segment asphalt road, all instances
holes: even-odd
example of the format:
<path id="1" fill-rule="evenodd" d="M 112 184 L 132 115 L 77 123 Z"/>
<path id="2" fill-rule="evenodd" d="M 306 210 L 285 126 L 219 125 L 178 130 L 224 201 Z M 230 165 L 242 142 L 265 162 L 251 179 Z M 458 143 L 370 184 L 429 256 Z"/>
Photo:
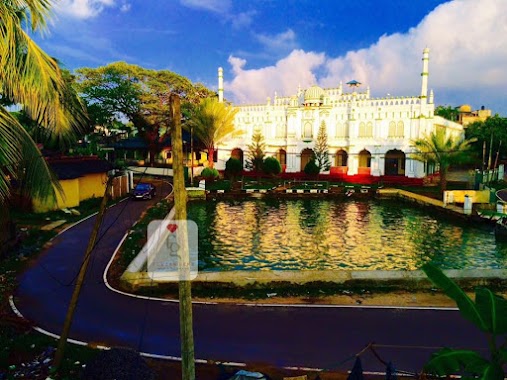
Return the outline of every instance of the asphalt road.
<path id="1" fill-rule="evenodd" d="M 349 370 L 354 362 L 350 359 L 369 343 L 374 342 L 382 359 L 393 362 L 398 370 L 419 371 L 432 352 L 441 347 L 486 349 L 486 343 L 479 332 L 468 322 L 463 320 L 456 311 L 323 307 L 266 307 L 227 305 L 209 305 L 195 304 L 194 309 L 195 358 L 241 362 L 263 362 L 280 366 L 298 366 Z M 147 353 L 180 357 L 178 303 L 138 299 L 112 292 L 103 284 L 103 272 L 114 250 L 127 230 L 153 200 L 124 202 L 108 210 L 102 230 L 107 230 L 94 251 L 72 327 L 70 337 L 79 340 L 112 346 L 127 346 Z M 20 285 L 15 295 L 15 303 L 19 311 L 36 325 L 57 335 L 61 330 L 75 280 L 95 218 L 91 218 L 67 231 L 55 239 L 51 248 L 42 254 L 19 278 Z M 383 371 L 386 367 L 368 352 L 363 358 L 363 369 L 373 371 Z"/>

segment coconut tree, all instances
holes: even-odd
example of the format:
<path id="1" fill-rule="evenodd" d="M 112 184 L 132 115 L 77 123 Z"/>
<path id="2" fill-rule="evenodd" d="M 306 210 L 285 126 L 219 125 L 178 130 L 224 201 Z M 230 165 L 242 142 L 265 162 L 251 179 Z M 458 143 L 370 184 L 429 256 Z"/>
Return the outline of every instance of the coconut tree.
<path id="1" fill-rule="evenodd" d="M 86 111 L 60 69 L 57 61 L 46 54 L 30 37 L 24 28 L 29 27 L 32 32 L 44 30 L 52 5 L 52 0 L 14 0 L 0 2 L 0 92 L 2 104 L 17 104 L 39 125 L 45 127 L 53 140 L 57 140 L 61 144 L 69 143 L 76 132 L 82 130 L 87 123 Z M 55 185 L 58 190 L 58 184 L 47 165 L 34 141 L 16 118 L 4 107 L 0 105 L 0 209 L 3 209 L 0 219 L 7 219 L 7 205 L 11 192 L 11 180 L 23 181 L 23 193 L 43 199 L 55 196 Z"/>
<path id="2" fill-rule="evenodd" d="M 446 190 L 447 184 L 447 173 L 451 165 L 465 162 L 470 159 L 469 153 L 470 145 L 476 139 L 465 139 L 461 137 L 457 137 L 450 135 L 446 135 L 445 129 L 440 128 L 431 134 L 415 140 L 412 143 L 417 151 L 411 155 L 411 158 L 421 161 L 433 163 L 438 165 L 440 169 L 440 187 L 442 192 Z"/>
<path id="3" fill-rule="evenodd" d="M 197 138 L 203 143 L 207 150 L 209 167 L 213 168 L 214 165 L 213 158 L 216 145 L 224 141 L 224 139 L 240 136 L 242 131 L 235 130 L 234 121 L 235 116 L 238 111 L 232 107 L 220 102 L 215 98 L 206 98 L 201 101 L 199 105 L 195 107 L 186 125 L 186 129 L 192 129 Z"/>

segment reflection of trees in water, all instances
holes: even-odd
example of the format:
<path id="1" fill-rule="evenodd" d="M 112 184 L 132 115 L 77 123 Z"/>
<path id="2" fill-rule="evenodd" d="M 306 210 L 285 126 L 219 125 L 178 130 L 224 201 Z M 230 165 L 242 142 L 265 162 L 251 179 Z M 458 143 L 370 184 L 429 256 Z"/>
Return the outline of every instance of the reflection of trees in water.
<path id="1" fill-rule="evenodd" d="M 424 209 L 414 208 L 401 202 L 361 201 L 350 199 L 343 201 L 312 199 L 289 200 L 269 199 L 193 203 L 189 208 L 189 219 L 196 221 L 199 229 L 199 268 L 244 269 L 287 269 L 334 268 L 343 267 L 369 269 L 415 269 L 430 260 L 445 268 L 502 266 L 507 263 L 507 244 L 495 243 L 491 231 L 460 224 L 453 221 L 434 217 Z"/>

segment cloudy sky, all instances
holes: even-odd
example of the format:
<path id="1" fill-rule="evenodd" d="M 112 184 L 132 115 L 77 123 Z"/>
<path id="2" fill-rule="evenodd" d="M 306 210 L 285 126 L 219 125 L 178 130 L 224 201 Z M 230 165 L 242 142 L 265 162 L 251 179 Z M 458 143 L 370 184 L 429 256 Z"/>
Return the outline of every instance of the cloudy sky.
<path id="1" fill-rule="evenodd" d="M 216 90 L 217 84 L 217 68 L 222 65 L 226 82 L 225 97 L 237 103 L 265 102 L 267 96 L 295 94 L 299 84 L 304 88 L 314 84 L 330 88 L 355 79 L 370 87 L 372 96 L 398 95 L 403 96 L 419 95 L 422 49 L 430 47 L 430 68 L 429 87 L 435 91 L 435 104 L 455 106 L 466 103 L 477 109 L 483 105 L 507 117 L 507 0 L 308 0 L 60 0 L 48 34 L 35 38 L 47 52 L 59 59 L 71 70 L 82 66 L 95 67 L 117 61 L 123 61 L 155 69 L 169 69 Z"/>

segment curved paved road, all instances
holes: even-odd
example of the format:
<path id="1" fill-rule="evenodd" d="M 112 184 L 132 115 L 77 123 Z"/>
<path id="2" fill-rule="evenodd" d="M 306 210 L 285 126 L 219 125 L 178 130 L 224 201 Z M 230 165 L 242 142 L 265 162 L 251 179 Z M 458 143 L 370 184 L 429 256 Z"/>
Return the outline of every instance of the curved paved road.
<path id="1" fill-rule="evenodd" d="M 281 366 L 299 366 L 342 369 L 350 369 L 353 362 L 339 363 L 355 354 L 371 342 L 387 346 L 376 349 L 383 359 L 392 360 L 398 370 L 419 371 L 431 352 L 441 346 L 476 348 L 487 347 L 480 333 L 454 311 L 351 308 L 305 308 L 220 305 L 195 305 L 194 310 L 195 357 L 219 361 L 264 362 Z M 127 230 L 150 202 L 135 202 L 127 201 L 109 209 L 103 226 L 109 230 L 94 251 L 90 267 L 76 312 L 70 336 L 75 339 L 108 345 L 128 346 L 147 353 L 180 357 L 178 317 L 178 303 L 150 301 L 128 297 L 108 290 L 103 283 L 103 273 L 113 251 Z M 15 295 L 15 303 L 21 313 L 39 327 L 56 334 L 60 333 L 72 289 L 71 284 L 78 270 L 94 220 L 91 218 L 62 234 L 53 242 L 53 246 L 41 255 L 19 278 L 20 285 Z M 384 371 L 384 366 L 370 354 L 363 356 L 364 370 Z"/>

